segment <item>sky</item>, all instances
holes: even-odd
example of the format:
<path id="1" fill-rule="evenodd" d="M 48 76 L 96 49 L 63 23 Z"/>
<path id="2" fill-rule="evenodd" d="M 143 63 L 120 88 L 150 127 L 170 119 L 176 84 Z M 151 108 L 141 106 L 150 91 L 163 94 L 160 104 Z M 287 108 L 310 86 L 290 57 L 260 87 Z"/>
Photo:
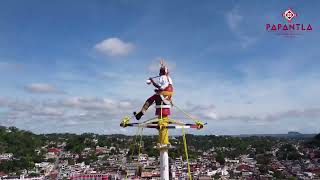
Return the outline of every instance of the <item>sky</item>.
<path id="1" fill-rule="evenodd" d="M 298 131 L 302 133 L 320 133 L 320 87 L 319 80 L 320 56 L 319 45 L 320 25 L 318 18 L 319 1 L 229 1 L 215 1 L 211 0 L 193 1 L 186 0 L 166 1 L 133 0 L 51 1 L 31 0 L 27 1 L 5 0 L 0 3 L 0 125 L 13 126 L 38 133 L 70 132 L 75 133 L 90 132 L 104 134 L 134 134 L 136 129 L 118 127 L 122 117 L 140 109 L 146 99 L 153 94 L 153 87 L 146 85 L 146 79 L 158 74 L 159 58 L 165 58 L 174 84 L 175 93 L 173 102 L 196 118 L 208 123 L 203 130 L 190 130 L 189 133 L 223 135 L 274 133 L 286 133 L 290 131 Z M 266 24 L 289 24 L 281 14 L 291 7 L 298 15 L 292 23 L 312 24 L 313 30 L 294 37 L 286 37 L 266 30 Z M 173 108 L 173 117 L 190 123 L 180 112 Z M 154 108 L 151 106 L 144 119 L 154 116 Z M 155 134 L 156 130 L 146 130 L 146 133 Z"/>

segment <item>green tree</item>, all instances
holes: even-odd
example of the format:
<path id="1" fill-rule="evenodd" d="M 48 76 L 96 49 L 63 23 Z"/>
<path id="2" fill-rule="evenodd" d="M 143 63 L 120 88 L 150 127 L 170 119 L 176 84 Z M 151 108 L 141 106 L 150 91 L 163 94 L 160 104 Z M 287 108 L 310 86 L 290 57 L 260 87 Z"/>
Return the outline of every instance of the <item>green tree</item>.
<path id="1" fill-rule="evenodd" d="M 223 165 L 225 164 L 225 158 L 224 154 L 223 154 L 220 152 L 219 152 L 216 157 L 216 161 Z"/>
<path id="2" fill-rule="evenodd" d="M 215 180 L 218 179 L 222 178 L 221 177 L 217 172 L 213 177 Z"/>
<path id="3" fill-rule="evenodd" d="M 282 160 L 297 160 L 301 158 L 301 156 L 295 147 L 291 144 L 285 144 L 280 147 L 278 152 L 277 153 L 277 157 Z"/>

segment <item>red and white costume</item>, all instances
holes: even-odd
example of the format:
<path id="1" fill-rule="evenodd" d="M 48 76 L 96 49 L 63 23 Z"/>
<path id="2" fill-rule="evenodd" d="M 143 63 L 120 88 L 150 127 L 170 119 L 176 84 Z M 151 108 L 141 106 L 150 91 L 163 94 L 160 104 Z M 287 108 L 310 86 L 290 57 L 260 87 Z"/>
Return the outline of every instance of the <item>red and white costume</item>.
<path id="1" fill-rule="evenodd" d="M 162 116 L 166 116 L 170 115 L 171 101 L 171 99 L 173 91 L 173 83 L 171 78 L 167 75 L 163 75 L 159 77 L 157 84 L 160 87 L 157 93 L 150 97 L 147 101 L 150 105 L 154 103 L 155 101 L 156 107 L 155 105 L 156 109 L 155 115 L 161 116 L 161 107 L 162 109 Z"/>
<path id="2" fill-rule="evenodd" d="M 144 114 L 150 106 L 154 103 L 156 104 L 156 110 L 155 115 L 165 117 L 170 115 L 171 101 L 171 100 L 173 93 L 173 84 L 172 80 L 168 74 L 168 69 L 164 64 L 162 60 L 161 62 L 161 66 L 158 79 L 157 81 L 154 81 L 153 78 L 149 78 L 147 82 L 148 84 L 152 83 L 157 89 L 154 91 L 156 92 L 153 96 L 149 97 L 145 103 L 144 104 L 140 112 L 138 113 L 135 112 L 133 113 L 137 120 L 139 120 Z"/>

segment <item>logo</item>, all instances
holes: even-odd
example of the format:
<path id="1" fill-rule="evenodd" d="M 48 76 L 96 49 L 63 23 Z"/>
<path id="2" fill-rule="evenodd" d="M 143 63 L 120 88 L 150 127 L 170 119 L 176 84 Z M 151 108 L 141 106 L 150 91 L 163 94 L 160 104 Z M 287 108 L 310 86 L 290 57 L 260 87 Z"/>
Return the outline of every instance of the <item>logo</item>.
<path id="1" fill-rule="evenodd" d="M 287 23 L 269 23 L 265 25 L 265 27 L 266 31 L 275 33 L 278 35 L 291 36 L 289 37 L 301 35 L 306 32 L 311 32 L 313 29 L 312 25 L 310 24 L 298 22 L 293 22 L 293 20 L 296 21 L 296 17 L 298 17 L 298 15 L 293 9 L 289 8 L 282 13 L 282 17 L 286 20 Z"/>
<path id="2" fill-rule="evenodd" d="M 285 11 L 282 15 L 285 19 L 288 19 L 286 20 L 290 23 L 293 18 L 297 16 L 297 15 L 293 10 L 289 8 L 289 9 Z"/>

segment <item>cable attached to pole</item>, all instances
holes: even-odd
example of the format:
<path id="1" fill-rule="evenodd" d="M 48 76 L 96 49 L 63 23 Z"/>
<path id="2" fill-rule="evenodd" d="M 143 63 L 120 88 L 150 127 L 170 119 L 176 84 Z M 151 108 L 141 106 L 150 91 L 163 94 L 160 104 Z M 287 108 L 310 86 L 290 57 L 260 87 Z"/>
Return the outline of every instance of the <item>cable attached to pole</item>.
<path id="1" fill-rule="evenodd" d="M 187 162 L 188 174 L 190 180 L 192 180 L 190 166 L 188 154 L 187 143 L 185 133 L 184 128 L 182 128 L 182 132 L 184 147 L 185 154 Z"/>
<path id="2" fill-rule="evenodd" d="M 208 124 L 206 123 L 205 123 L 199 120 L 195 119 L 192 117 L 186 112 L 182 109 L 180 108 L 176 105 L 171 102 L 171 105 L 175 107 L 186 116 L 190 119 L 194 121 L 198 128 L 199 129 L 203 128 L 205 124 Z"/>
<path id="3" fill-rule="evenodd" d="M 129 159 L 132 160 L 135 149 L 137 142 L 138 136 L 140 136 L 140 138 L 138 146 L 139 146 L 138 149 L 138 162 L 141 154 L 142 139 L 143 127 L 141 129 L 139 126 L 135 135 L 134 141 L 131 145 L 132 151 L 130 156 Z M 128 178 L 126 174 L 126 179 Z"/>
<path id="4" fill-rule="evenodd" d="M 138 157 L 139 159 L 141 154 L 142 140 L 143 128 L 142 127 L 139 135 L 140 135 L 139 148 L 138 153 Z"/>

